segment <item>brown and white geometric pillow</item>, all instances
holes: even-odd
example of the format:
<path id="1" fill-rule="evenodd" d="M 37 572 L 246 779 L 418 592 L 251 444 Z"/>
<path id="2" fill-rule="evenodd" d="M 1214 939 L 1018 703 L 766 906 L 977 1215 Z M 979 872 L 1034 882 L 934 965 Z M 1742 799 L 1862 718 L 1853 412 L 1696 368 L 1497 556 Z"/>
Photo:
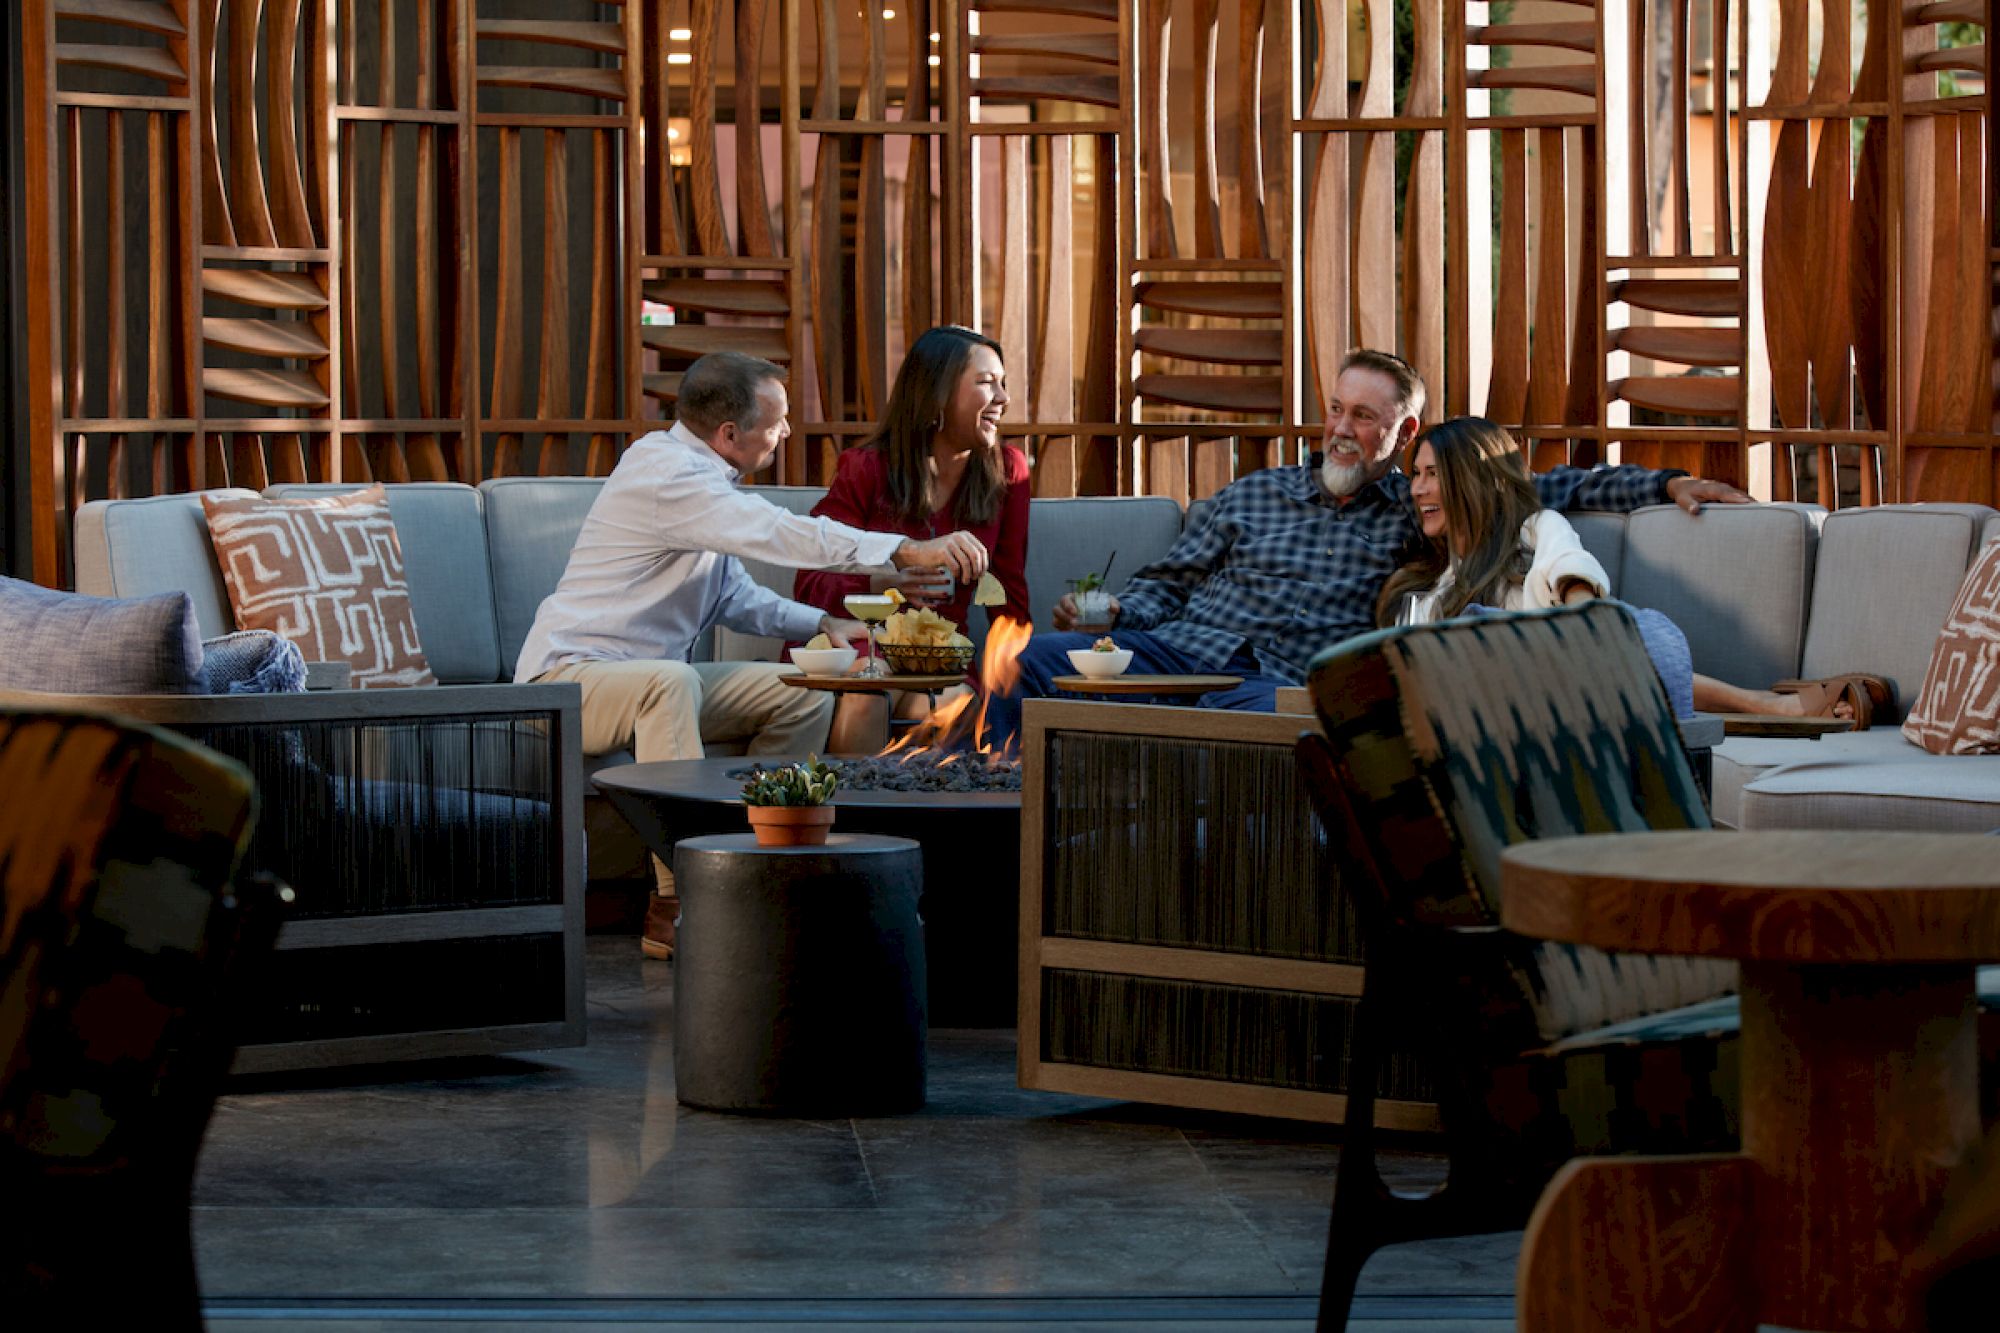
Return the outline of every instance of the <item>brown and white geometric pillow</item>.
<path id="1" fill-rule="evenodd" d="M 268 629 L 297 644 L 306 660 L 346 662 L 352 667 L 355 688 L 435 685 L 411 612 L 400 547 L 381 484 L 345 495 L 292 500 L 201 497 L 238 629 Z"/>
<path id="2" fill-rule="evenodd" d="M 2000 540 L 1985 546 L 1968 574 L 1936 642 L 1921 689 L 1902 727 L 1906 738 L 1935 754 L 2000 754 Z"/>

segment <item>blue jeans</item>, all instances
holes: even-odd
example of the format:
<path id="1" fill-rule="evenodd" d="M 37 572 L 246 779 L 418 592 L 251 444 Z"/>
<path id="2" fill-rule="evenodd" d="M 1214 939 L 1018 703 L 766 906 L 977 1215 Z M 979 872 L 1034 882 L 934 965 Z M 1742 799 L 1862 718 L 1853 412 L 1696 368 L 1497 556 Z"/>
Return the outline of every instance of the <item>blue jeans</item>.
<path id="1" fill-rule="evenodd" d="M 1034 635 L 1020 656 L 1021 678 L 1012 692 L 991 698 L 987 715 L 990 740 L 997 745 L 1017 738 L 1021 722 L 1021 706 L 1024 699 L 1048 697 L 1057 693 L 1051 682 L 1055 676 L 1076 674 L 1067 655 L 1069 650 L 1089 648 L 1099 636 L 1092 633 L 1056 632 Z M 1242 685 L 1202 695 L 1196 701 L 1173 695 L 1168 701 L 1176 704 L 1246 711 L 1275 711 L 1275 690 L 1292 682 L 1262 672 L 1247 646 L 1239 650 L 1219 672 L 1243 677 Z M 1204 674 L 1219 670 L 1197 660 L 1144 631 L 1114 631 L 1117 645 L 1134 653 L 1128 671 L 1133 674 Z"/>

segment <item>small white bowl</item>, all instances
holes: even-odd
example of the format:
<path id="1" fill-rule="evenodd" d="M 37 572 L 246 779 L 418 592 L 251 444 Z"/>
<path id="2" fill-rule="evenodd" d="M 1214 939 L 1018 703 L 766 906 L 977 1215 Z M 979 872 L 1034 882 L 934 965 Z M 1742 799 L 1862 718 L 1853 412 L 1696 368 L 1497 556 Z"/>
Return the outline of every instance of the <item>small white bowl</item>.
<path id="1" fill-rule="evenodd" d="M 822 677 L 843 675 L 856 662 L 857 650 L 851 647 L 838 647 L 823 649 L 811 649 L 795 647 L 789 651 L 792 659 L 808 676 Z"/>
<path id="2" fill-rule="evenodd" d="M 1068 651 L 1068 656 L 1075 670 L 1082 675 L 1094 678 L 1109 678 L 1123 674 L 1129 666 L 1133 655 L 1131 650 L 1121 649 L 1105 652 L 1092 649 L 1073 649 Z"/>

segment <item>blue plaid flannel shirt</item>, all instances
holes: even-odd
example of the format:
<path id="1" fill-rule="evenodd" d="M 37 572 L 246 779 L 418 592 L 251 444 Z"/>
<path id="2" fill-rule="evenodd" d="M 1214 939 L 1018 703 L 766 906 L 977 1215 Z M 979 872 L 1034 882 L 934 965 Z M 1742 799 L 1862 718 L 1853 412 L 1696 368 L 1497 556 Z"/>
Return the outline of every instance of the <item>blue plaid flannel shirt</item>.
<path id="1" fill-rule="evenodd" d="M 1396 470 L 1363 488 L 1344 505 L 1324 493 L 1309 466 L 1286 466 L 1257 471 L 1218 492 L 1197 525 L 1186 531 L 1164 558 L 1138 571 L 1119 594 L 1118 628 L 1145 630 L 1213 670 L 1222 668 L 1247 643 L 1263 673 L 1297 684 L 1319 650 L 1374 628 L 1375 602 L 1387 578 L 1408 556 L 1419 535 L 1407 477 Z M 1560 467 L 1533 478 L 1545 508 L 1624 511 L 1667 501 L 1666 482 L 1684 473 L 1625 467 L 1590 470 Z"/>

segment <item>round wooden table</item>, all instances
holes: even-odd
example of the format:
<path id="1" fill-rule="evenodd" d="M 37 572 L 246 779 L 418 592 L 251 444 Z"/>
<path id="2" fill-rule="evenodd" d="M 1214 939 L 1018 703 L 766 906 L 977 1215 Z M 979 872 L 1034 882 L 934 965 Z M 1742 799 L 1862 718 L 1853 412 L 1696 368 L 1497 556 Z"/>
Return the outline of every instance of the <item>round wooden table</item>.
<path id="1" fill-rule="evenodd" d="M 838 693 L 884 693 L 901 690 L 910 690 L 931 693 L 965 683 L 965 673 L 953 674 L 913 674 L 864 677 L 853 675 L 826 676 L 797 674 L 780 676 L 780 680 L 787 686 Z"/>
<path id="2" fill-rule="evenodd" d="M 1113 696 L 1196 696 L 1237 687 L 1244 682 L 1240 676 L 1216 674 L 1168 675 L 1127 674 L 1110 677 L 1089 677 L 1079 674 L 1054 676 L 1050 683 L 1055 689 L 1074 693 Z"/>
<path id="3" fill-rule="evenodd" d="M 1704 955 L 1741 960 L 1742 1152 L 1727 1155 L 1577 1159 L 1556 1174 L 1530 1221 L 1516 1289 L 1520 1329 L 1640 1328 L 1886 1330 L 1916 1327 L 1921 1317 L 1907 1262 L 1928 1235 L 1947 1176 L 1979 1131 L 1974 965 L 2000 958 L 2000 840 L 1973 835 L 1839 831 L 1688 831 L 1550 839 L 1512 847 L 1503 854 L 1503 924 L 1522 934 L 1624 952 Z"/>

